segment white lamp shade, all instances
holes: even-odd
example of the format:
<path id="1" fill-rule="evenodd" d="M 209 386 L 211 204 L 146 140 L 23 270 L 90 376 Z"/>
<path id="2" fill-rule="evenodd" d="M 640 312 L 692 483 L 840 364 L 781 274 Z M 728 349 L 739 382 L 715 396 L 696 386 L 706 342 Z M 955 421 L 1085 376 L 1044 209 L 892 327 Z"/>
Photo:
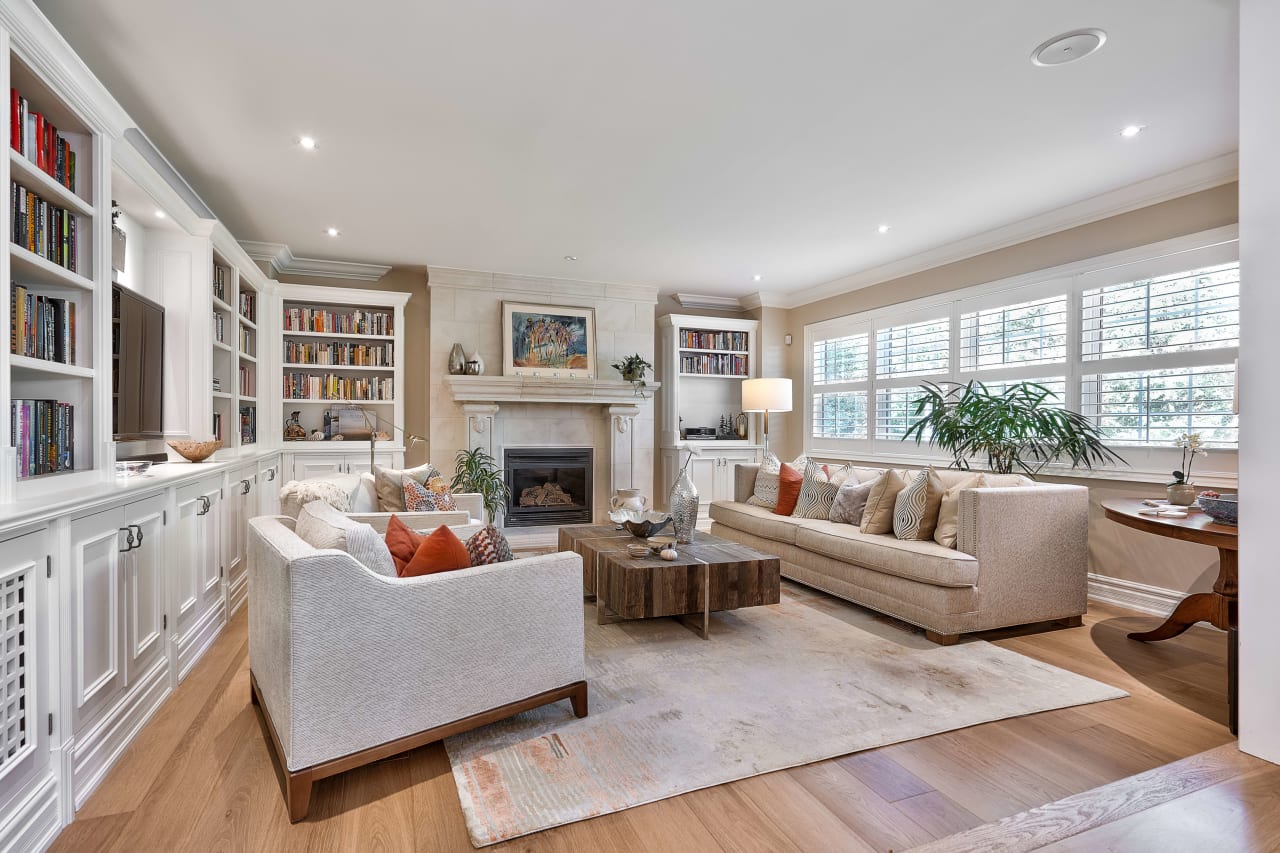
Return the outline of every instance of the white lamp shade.
<path id="1" fill-rule="evenodd" d="M 792 408 L 792 380 L 788 378 L 759 378 L 744 380 L 742 384 L 742 407 L 744 412 L 790 412 Z"/>

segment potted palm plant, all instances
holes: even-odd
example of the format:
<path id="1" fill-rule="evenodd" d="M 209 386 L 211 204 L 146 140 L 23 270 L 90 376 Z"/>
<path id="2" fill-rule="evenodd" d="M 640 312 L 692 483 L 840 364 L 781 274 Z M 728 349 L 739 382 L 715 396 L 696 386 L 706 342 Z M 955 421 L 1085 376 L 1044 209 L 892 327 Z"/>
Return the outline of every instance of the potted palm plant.
<path id="1" fill-rule="evenodd" d="M 646 371 L 651 370 L 654 366 L 637 353 L 625 357 L 611 365 L 614 369 L 618 370 L 624 380 L 632 383 L 638 396 L 645 397 L 643 389 L 648 386 L 645 380 Z"/>
<path id="2" fill-rule="evenodd" d="M 966 384 L 925 382 L 915 403 L 914 420 L 907 429 L 903 440 L 914 439 L 918 445 L 925 441 L 952 454 L 952 467 L 968 471 L 971 459 L 986 459 L 987 467 L 995 473 L 1022 473 L 1033 478 L 1050 462 L 1067 461 L 1074 467 L 1092 468 L 1096 464 L 1125 462 L 1121 457 L 1106 447 L 1100 430 L 1086 417 L 1056 404 L 1059 396 L 1045 386 L 1031 382 L 1014 383 L 1001 392 L 990 391 L 982 382 L 972 381 Z"/>
<path id="3" fill-rule="evenodd" d="M 510 491 L 503 474 L 493 457 L 481 448 L 475 448 L 471 450 L 458 450 L 455 460 L 455 473 L 450 485 L 451 490 L 458 492 L 480 493 L 490 523 L 495 522 L 505 507 Z"/>

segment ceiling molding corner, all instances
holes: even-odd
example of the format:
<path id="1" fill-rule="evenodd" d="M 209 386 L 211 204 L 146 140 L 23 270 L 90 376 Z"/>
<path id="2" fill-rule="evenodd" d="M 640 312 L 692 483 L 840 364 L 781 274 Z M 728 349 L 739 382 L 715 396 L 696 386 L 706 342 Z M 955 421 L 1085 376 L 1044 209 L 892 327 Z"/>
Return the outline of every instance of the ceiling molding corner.
<path id="1" fill-rule="evenodd" d="M 977 256 L 1236 181 L 1239 177 L 1239 152 L 1227 154 L 1054 209 L 1041 214 L 828 282 L 775 296 L 780 300 L 778 307 L 793 308 Z"/>
<path id="2" fill-rule="evenodd" d="M 254 241 L 240 241 L 240 244 L 251 259 L 269 264 L 275 275 L 293 275 L 373 282 L 378 281 L 390 271 L 392 266 L 346 261 L 295 257 L 286 244 Z"/>
<path id="3" fill-rule="evenodd" d="M 787 308 L 791 307 L 787 298 L 787 294 L 759 292 L 755 292 L 741 298 L 740 302 L 744 310 L 751 310 L 763 308 Z"/>
<path id="4" fill-rule="evenodd" d="M 674 298 L 682 308 L 691 309 L 720 310 L 724 311 L 741 312 L 744 307 L 740 298 L 736 297 L 680 293 L 675 293 Z"/>

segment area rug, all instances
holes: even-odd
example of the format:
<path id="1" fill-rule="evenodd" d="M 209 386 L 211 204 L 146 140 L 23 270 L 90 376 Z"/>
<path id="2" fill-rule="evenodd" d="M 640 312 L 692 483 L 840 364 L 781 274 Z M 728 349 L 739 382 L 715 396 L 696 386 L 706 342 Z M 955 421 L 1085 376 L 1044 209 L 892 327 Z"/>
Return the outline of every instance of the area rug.
<path id="1" fill-rule="evenodd" d="M 586 719 L 573 718 L 568 702 L 555 703 L 445 741 L 471 839 L 477 847 L 746 777 L 995 720 L 1126 696 L 1126 692 L 979 640 L 943 648 L 871 612 L 788 583 L 779 605 L 716 614 L 707 642 L 671 618 L 596 626 L 593 605 L 585 606 L 590 712 Z"/>

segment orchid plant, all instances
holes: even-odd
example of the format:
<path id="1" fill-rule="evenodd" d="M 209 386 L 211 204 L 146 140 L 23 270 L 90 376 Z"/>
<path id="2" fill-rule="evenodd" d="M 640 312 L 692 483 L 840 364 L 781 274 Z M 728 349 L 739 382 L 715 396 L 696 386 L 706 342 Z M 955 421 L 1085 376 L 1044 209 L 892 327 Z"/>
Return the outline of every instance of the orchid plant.
<path id="1" fill-rule="evenodd" d="M 1182 450 L 1181 470 L 1176 470 L 1171 473 L 1175 480 L 1170 485 L 1191 484 L 1191 467 L 1197 455 L 1207 455 L 1208 451 L 1204 448 L 1202 439 L 1199 433 L 1183 434 L 1174 442 L 1174 446 Z"/>

